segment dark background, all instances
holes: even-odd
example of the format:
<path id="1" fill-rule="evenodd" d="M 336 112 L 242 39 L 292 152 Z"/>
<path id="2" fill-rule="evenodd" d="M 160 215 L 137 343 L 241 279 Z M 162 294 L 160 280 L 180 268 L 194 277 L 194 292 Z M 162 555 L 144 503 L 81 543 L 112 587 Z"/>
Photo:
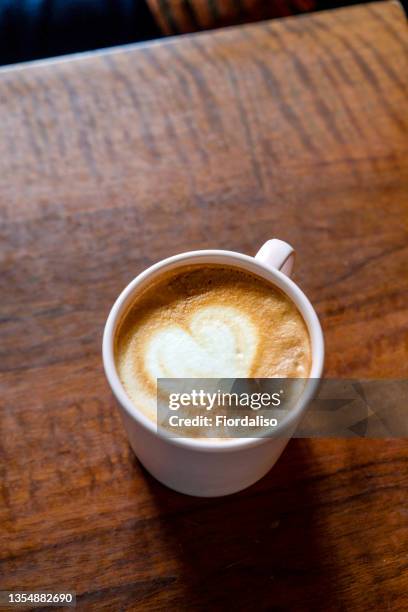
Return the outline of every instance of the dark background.
<path id="1" fill-rule="evenodd" d="M 162 37 L 163 34 L 150 11 L 146 0 L 0 0 L 0 65 L 112 46 Z M 236 0 L 236 4 L 240 6 L 240 10 L 227 21 L 219 17 L 220 12 L 214 12 L 213 27 L 257 20 L 261 18 L 278 17 L 310 11 L 312 7 L 316 10 L 330 9 L 357 2 L 325 0 L 288 0 L 280 1 L 258 0 L 257 10 L 242 9 L 242 5 Z M 171 9 L 172 0 L 167 0 L 162 4 Z M 222 8 L 223 0 L 217 0 L 214 5 Z"/>

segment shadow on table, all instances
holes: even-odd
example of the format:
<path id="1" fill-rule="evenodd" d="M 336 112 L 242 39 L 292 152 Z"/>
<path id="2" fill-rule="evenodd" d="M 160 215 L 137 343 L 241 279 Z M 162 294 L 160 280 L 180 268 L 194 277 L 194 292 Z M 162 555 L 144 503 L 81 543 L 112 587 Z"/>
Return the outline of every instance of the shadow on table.
<path id="1" fill-rule="evenodd" d="M 312 468 L 313 456 L 307 440 L 292 440 L 273 470 L 258 483 L 245 491 L 224 498 L 200 499 L 171 492 L 146 473 L 147 484 L 158 508 L 163 536 L 169 543 L 168 548 L 178 572 L 174 586 L 175 594 L 183 609 L 236 609 L 248 610 L 253 605 L 257 610 L 270 609 L 276 610 L 319 609 L 329 610 L 337 607 L 334 600 L 333 577 L 328 569 L 333 562 L 332 553 L 325 539 L 325 528 L 319 520 L 319 505 L 313 485 Z"/>

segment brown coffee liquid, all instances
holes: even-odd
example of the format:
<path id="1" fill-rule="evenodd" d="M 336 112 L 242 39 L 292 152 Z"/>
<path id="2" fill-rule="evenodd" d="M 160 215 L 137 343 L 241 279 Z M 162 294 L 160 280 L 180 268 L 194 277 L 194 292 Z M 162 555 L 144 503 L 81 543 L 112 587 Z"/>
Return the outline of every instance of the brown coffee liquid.
<path id="1" fill-rule="evenodd" d="M 219 265 L 196 265 L 182 268 L 162 275 L 138 295 L 120 322 L 115 341 L 115 359 L 120 379 L 127 393 L 135 405 L 154 420 L 156 408 L 156 378 L 230 378 L 309 377 L 311 365 L 311 351 L 309 335 L 304 320 L 294 303 L 280 290 L 269 282 L 253 274 L 234 267 Z"/>

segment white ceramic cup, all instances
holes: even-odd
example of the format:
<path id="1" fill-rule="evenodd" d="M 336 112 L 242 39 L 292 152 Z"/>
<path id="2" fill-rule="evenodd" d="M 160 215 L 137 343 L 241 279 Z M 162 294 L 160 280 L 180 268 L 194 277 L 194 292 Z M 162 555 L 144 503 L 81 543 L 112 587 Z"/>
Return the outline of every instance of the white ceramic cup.
<path id="1" fill-rule="evenodd" d="M 322 331 L 316 312 L 305 295 L 289 277 L 293 268 L 294 248 L 282 241 L 274 239 L 265 243 L 254 258 L 240 253 L 220 250 L 205 250 L 182 253 L 156 263 L 140 274 L 124 289 L 112 307 L 105 326 L 103 340 L 103 360 L 106 376 L 119 405 L 121 415 L 131 446 L 142 464 L 160 482 L 181 493 L 206 497 L 227 495 L 243 489 L 256 482 L 270 470 L 281 454 L 315 392 L 322 373 L 324 360 L 324 343 Z M 119 379 L 114 360 L 114 340 L 116 328 L 122 314 L 138 293 L 158 275 L 188 264 L 224 264 L 253 272 L 279 288 L 294 302 L 305 320 L 311 340 L 312 362 L 309 383 L 283 425 L 279 424 L 272 437 L 228 439 L 212 441 L 203 439 L 183 438 L 171 438 L 157 430 L 157 424 L 143 414 L 127 395 Z"/>

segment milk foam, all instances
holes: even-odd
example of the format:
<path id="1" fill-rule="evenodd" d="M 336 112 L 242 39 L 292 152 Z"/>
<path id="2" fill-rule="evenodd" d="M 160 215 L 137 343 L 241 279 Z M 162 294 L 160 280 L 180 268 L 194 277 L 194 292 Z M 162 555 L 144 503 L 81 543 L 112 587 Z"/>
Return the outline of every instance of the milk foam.
<path id="1" fill-rule="evenodd" d="M 310 343 L 305 324 L 297 308 L 284 294 L 262 279 L 236 269 L 217 266 L 194 266 L 162 278 L 140 296 L 125 316 L 116 339 L 116 362 L 120 379 L 127 393 L 137 407 L 154 421 L 156 416 L 156 378 L 230 378 L 307 377 L 310 369 Z"/>
<path id="2" fill-rule="evenodd" d="M 236 308 L 223 306 L 207 306 L 197 311 L 192 317 L 187 330 L 175 325 L 155 331 L 146 348 L 145 369 L 153 381 L 159 378 L 209 378 L 248 377 L 250 369 L 256 350 L 258 341 L 257 330 L 248 317 Z"/>

